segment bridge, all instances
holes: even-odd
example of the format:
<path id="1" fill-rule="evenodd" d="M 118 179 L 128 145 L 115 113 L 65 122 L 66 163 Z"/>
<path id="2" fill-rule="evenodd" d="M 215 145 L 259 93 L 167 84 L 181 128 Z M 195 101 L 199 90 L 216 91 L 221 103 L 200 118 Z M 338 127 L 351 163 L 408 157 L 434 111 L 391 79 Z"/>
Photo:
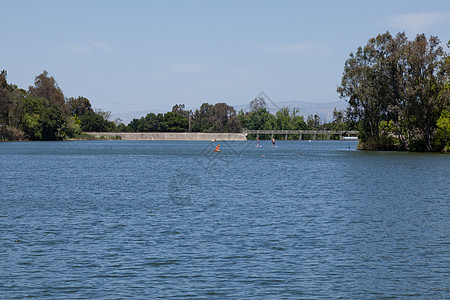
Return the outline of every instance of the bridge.
<path id="1" fill-rule="evenodd" d="M 271 139 L 276 135 L 284 135 L 284 139 L 287 141 L 288 135 L 298 135 L 298 140 L 302 140 L 304 135 L 312 136 L 312 140 L 316 140 L 319 134 L 322 138 L 326 136 L 326 139 L 329 140 L 332 135 L 338 135 L 340 140 L 351 139 L 356 140 L 360 131 L 343 131 L 321 130 L 246 130 L 245 133 L 250 134 L 256 134 L 257 139 L 261 134 L 267 135 L 271 135 Z"/>

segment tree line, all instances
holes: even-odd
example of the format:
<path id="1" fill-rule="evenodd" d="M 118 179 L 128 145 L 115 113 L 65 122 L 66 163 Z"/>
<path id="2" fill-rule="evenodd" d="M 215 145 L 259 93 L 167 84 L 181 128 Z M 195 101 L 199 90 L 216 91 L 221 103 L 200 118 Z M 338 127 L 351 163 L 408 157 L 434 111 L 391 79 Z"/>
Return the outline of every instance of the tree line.
<path id="1" fill-rule="evenodd" d="M 393 36 L 387 32 L 370 39 L 364 47 L 359 47 L 355 53 L 351 53 L 345 64 L 342 80 L 337 90 L 341 98 L 345 99 L 349 105 L 346 114 L 346 118 L 354 121 L 360 133 L 359 149 L 378 150 L 440 151 L 450 152 L 450 58 L 440 45 L 439 39 L 433 35 L 428 38 L 423 34 L 418 34 L 414 40 L 408 40 L 404 32 Z M 446 45 L 450 47 L 450 42 Z"/>
<path id="2" fill-rule="evenodd" d="M 437 151 L 450 152 L 450 55 L 444 51 L 437 37 L 420 34 L 413 40 L 408 40 L 404 32 L 393 36 L 387 32 L 370 39 L 366 45 L 351 53 L 345 64 L 342 79 L 337 91 L 341 98 L 348 102 L 347 110 L 334 110 L 332 122 L 323 122 L 318 115 L 301 116 L 299 108 L 283 107 L 273 114 L 268 110 L 264 97 L 256 98 L 249 103 L 248 109 L 237 112 L 233 107 L 223 102 L 214 104 L 204 103 L 194 111 L 186 109 L 185 104 L 175 104 L 170 112 L 156 114 L 150 113 L 144 117 L 133 119 L 127 126 L 119 120 L 111 121 L 111 113 L 93 109 L 89 100 L 83 96 L 66 98 L 54 78 L 45 71 L 35 77 L 34 85 L 25 90 L 7 82 L 7 71 L 0 72 L 0 140 L 59 140 L 88 137 L 82 132 L 240 132 L 244 129 L 253 130 L 292 130 L 313 129 L 336 130 L 358 130 L 360 135 L 359 149 L 378 150 Z"/>
<path id="3" fill-rule="evenodd" d="M 54 78 L 45 71 L 35 77 L 34 85 L 25 90 L 7 82 L 7 72 L 3 70 L 0 74 L 0 140 L 56 140 L 90 138 L 82 132 L 241 132 L 245 129 L 288 130 L 311 129 L 346 129 L 351 124 L 345 122 L 345 112 L 335 110 L 333 122 L 325 123 L 316 115 L 310 115 L 305 122 L 299 108 L 282 107 L 273 115 L 268 109 L 264 98 L 258 98 L 251 101 L 247 110 L 242 109 L 238 112 L 231 106 L 223 102 L 214 104 L 204 103 L 194 111 L 186 109 L 184 104 L 175 104 L 170 112 L 163 113 L 149 113 L 144 117 L 134 119 L 127 125 L 123 124 L 120 119 L 110 121 L 112 113 L 93 109 L 89 99 L 81 96 L 66 98 Z"/>
<path id="4" fill-rule="evenodd" d="M 65 98 L 63 93 L 54 78 L 48 75 L 47 70 L 35 77 L 34 86 L 29 86 L 28 90 L 22 89 L 12 84 L 7 84 L 7 73 L 4 69 L 0 74 L 0 140 L 61 140 L 71 138 L 78 138 L 82 135 L 83 131 L 90 131 L 94 129 L 101 131 L 106 131 L 113 130 L 115 126 L 114 122 L 108 120 L 109 113 L 99 110 L 93 111 L 89 100 L 83 97 L 71 98 Z"/>
<path id="5" fill-rule="evenodd" d="M 245 129 L 250 130 L 298 130 L 313 129 L 336 130 L 352 130 L 356 128 L 355 124 L 346 119 L 345 112 L 335 109 L 333 115 L 333 121 L 324 123 L 318 115 L 309 115 L 305 121 L 304 117 L 300 114 L 300 108 L 296 108 L 282 107 L 273 115 L 267 107 L 267 103 L 263 97 L 253 99 L 246 110 L 242 109 L 238 112 L 231 106 L 225 103 L 218 103 L 214 104 L 204 103 L 197 109 L 193 111 L 186 109 L 184 104 L 177 104 L 173 106 L 172 111 L 165 114 L 158 114 L 150 113 L 145 116 L 138 119 L 134 119 L 126 126 L 121 129 L 132 132 L 241 132 Z M 267 139 L 270 137 L 262 135 L 260 139 Z M 291 135 L 290 138 L 296 138 Z"/>

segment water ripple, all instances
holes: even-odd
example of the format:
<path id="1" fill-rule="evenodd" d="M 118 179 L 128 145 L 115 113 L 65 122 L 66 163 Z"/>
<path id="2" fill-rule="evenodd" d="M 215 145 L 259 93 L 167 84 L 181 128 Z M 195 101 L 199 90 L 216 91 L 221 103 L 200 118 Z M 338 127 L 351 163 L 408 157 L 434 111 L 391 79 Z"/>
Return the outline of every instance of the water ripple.
<path id="1" fill-rule="evenodd" d="M 448 276 L 450 236 L 450 187 L 447 176 L 450 164 L 447 156 L 349 151 L 347 146 L 356 147 L 354 142 L 280 142 L 277 148 L 255 149 L 250 142 L 224 143 L 219 157 L 210 155 L 208 142 L 155 142 L 104 141 L 68 143 L 2 143 L 0 155 L 0 271 L 0 299 L 45 298 L 81 299 L 152 298 L 222 298 L 358 299 L 391 298 L 450 299 Z M 178 176 L 196 178 L 189 181 L 173 181 Z M 212 165 L 214 170 L 204 168 Z"/>

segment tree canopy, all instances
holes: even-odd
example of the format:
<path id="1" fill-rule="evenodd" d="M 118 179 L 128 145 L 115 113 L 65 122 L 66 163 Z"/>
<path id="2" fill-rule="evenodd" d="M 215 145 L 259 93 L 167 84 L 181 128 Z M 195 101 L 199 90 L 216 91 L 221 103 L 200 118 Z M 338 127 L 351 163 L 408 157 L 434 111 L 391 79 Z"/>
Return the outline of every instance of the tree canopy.
<path id="1" fill-rule="evenodd" d="M 0 140 L 58 140 L 80 136 L 83 132 L 109 132 L 114 131 L 133 132 L 240 132 L 245 129 L 293 130 L 313 128 L 324 128 L 328 124 L 323 124 L 318 116 L 314 116 L 314 122 L 308 125 L 300 113 L 300 109 L 284 107 L 274 114 L 267 110 L 264 98 L 260 97 L 251 101 L 247 112 L 241 110 L 238 114 L 234 107 L 224 102 L 219 102 L 214 104 L 204 103 L 196 110 L 187 110 L 184 104 L 175 104 L 168 113 L 149 113 L 144 117 L 133 119 L 127 126 L 119 121 L 110 121 L 111 113 L 97 109 L 93 109 L 90 100 L 82 96 L 66 98 L 55 79 L 45 71 L 35 77 L 34 85 L 25 90 L 21 89 L 14 85 L 8 84 L 6 71 L 1 71 L 0 76 Z"/>
<path id="2" fill-rule="evenodd" d="M 438 151 L 437 147 L 438 129 L 437 122 L 441 115 L 443 110 L 448 110 L 450 102 L 449 91 L 449 63 L 448 56 L 440 45 L 439 39 L 434 36 L 427 37 L 423 34 L 417 35 L 413 41 L 408 41 L 404 33 L 399 33 L 394 37 L 387 32 L 370 39 L 365 47 L 359 47 L 355 53 L 351 53 L 345 64 L 344 71 L 341 83 L 337 90 L 341 97 L 349 103 L 348 115 L 356 120 L 361 134 L 361 149 L 400 149 L 416 151 Z"/>
<path id="3" fill-rule="evenodd" d="M 110 122 L 101 114 L 92 111 L 91 105 L 88 99 L 83 97 L 72 98 L 66 99 L 61 88 L 58 85 L 55 79 L 45 70 L 35 78 L 34 85 L 29 87 L 28 91 L 21 89 L 14 85 L 7 83 L 7 72 L 3 70 L 0 74 L 0 140 L 60 140 L 73 137 L 81 134 L 81 130 L 96 129 L 102 131 L 115 129 L 114 123 Z"/>

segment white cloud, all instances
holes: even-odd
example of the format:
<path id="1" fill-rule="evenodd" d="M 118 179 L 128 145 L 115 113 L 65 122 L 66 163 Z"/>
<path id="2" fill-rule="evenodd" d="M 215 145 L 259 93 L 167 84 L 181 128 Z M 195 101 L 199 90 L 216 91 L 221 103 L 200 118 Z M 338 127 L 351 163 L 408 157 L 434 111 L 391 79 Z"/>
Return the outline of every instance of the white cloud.
<path id="1" fill-rule="evenodd" d="M 317 53 L 330 55 L 331 51 L 327 45 L 315 42 L 301 42 L 303 43 L 295 44 L 274 45 L 256 46 L 257 49 L 265 51 L 272 52 L 288 54 L 307 55 L 311 55 Z"/>
<path id="2" fill-rule="evenodd" d="M 437 12 L 433 13 L 415 13 L 395 15 L 388 17 L 387 21 L 388 25 L 398 29 L 402 31 L 406 31 L 410 35 L 415 35 L 421 33 L 425 33 L 434 27 L 448 23 L 450 20 L 450 13 L 444 13 Z"/>
<path id="3" fill-rule="evenodd" d="M 109 46 L 106 43 L 98 41 L 93 41 L 91 42 L 90 43 L 91 47 L 95 49 L 104 50 L 102 51 L 110 52 L 111 50 Z"/>
<path id="4" fill-rule="evenodd" d="M 170 74 L 181 75 L 187 74 L 200 73 L 205 71 L 209 68 L 209 64 L 194 63 L 191 63 L 187 64 L 182 64 L 174 65 L 170 67 Z"/>

